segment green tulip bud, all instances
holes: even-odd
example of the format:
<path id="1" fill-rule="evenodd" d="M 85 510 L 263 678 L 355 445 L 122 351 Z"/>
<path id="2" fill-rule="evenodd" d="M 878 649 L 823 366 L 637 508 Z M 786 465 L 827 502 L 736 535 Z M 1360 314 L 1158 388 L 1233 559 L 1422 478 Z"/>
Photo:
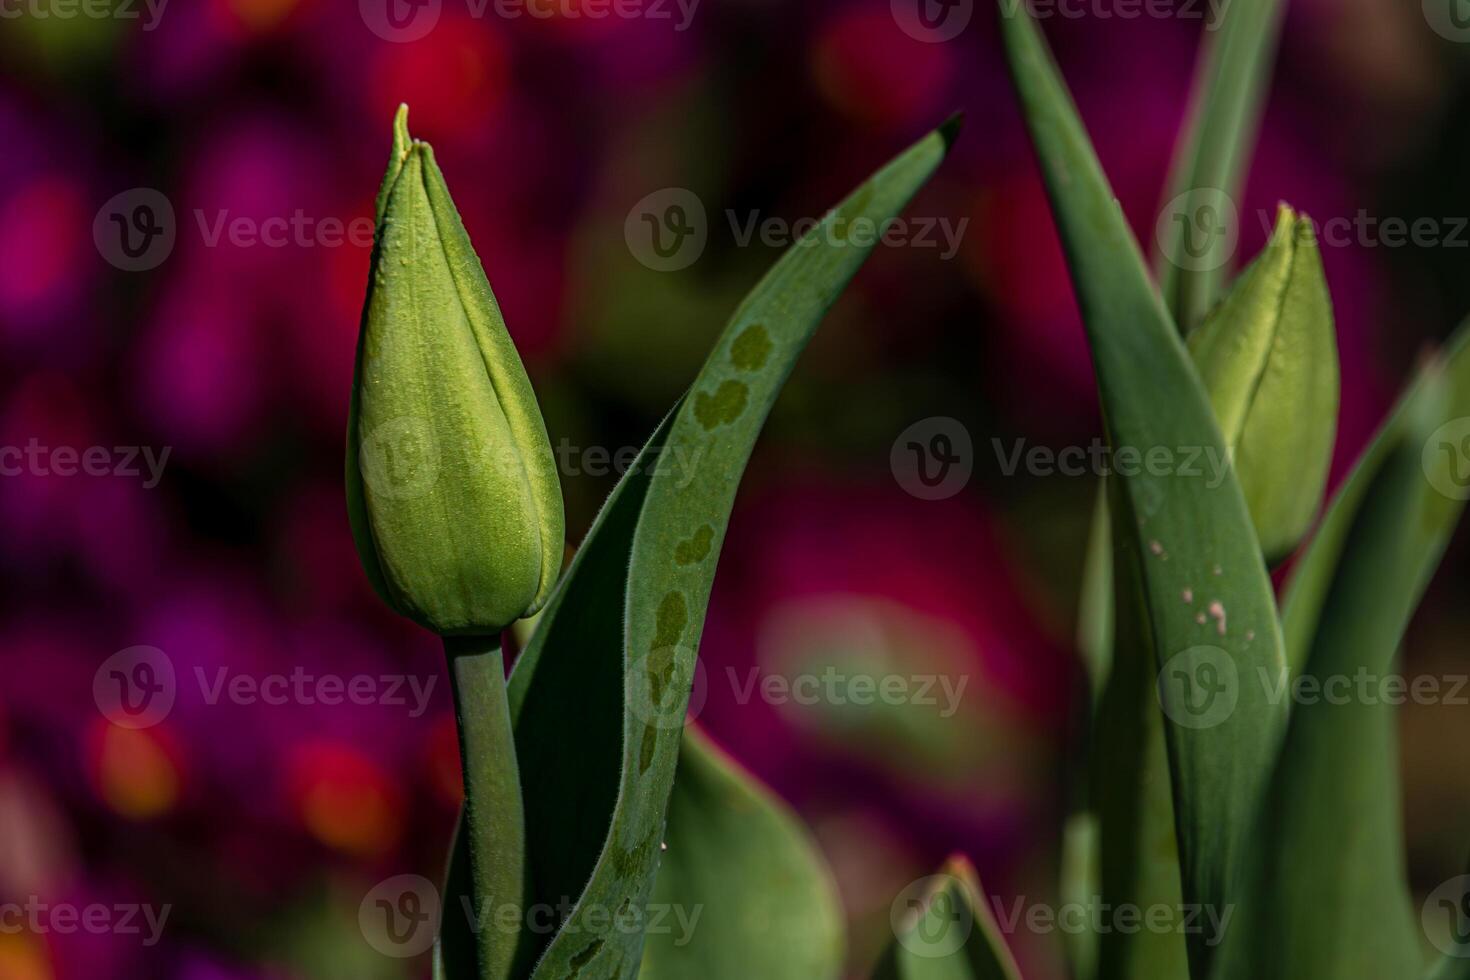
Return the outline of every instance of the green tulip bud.
<path id="1" fill-rule="evenodd" d="M 1273 562 L 1287 556 L 1310 528 L 1324 491 L 1333 446 L 1339 396 L 1339 371 L 1331 302 L 1311 220 L 1282 205 L 1266 248 L 1245 270 L 1221 302 L 1187 338 L 1192 357 L 1208 391 L 1265 556 Z"/>
<path id="2" fill-rule="evenodd" d="M 379 195 L 376 241 L 359 340 L 348 433 L 346 476 L 348 504 L 354 538 L 368 577 L 384 600 L 398 612 L 443 635 L 493 634 L 541 607 L 556 582 L 563 554 L 564 514 L 553 455 L 534 393 L 430 147 L 408 137 L 406 105 L 397 111 L 392 158 Z"/>

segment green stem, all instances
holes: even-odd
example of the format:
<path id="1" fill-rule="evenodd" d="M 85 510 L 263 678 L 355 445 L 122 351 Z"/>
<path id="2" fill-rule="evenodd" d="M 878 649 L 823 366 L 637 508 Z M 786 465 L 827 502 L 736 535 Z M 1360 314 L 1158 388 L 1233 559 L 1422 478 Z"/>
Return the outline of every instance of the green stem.
<path id="1" fill-rule="evenodd" d="M 525 938 L 527 883 L 523 802 L 505 685 L 504 664 L 498 636 L 444 638 L 455 705 L 465 792 L 464 816 L 460 832 L 468 841 L 472 874 L 472 905 L 481 979 L 502 980 L 516 976 L 520 959 L 530 950 Z M 514 919 L 504 911 L 507 905 L 517 910 Z M 520 928 L 507 929 L 503 923 L 520 922 Z M 458 896 L 446 896 L 446 901 L 458 905 Z"/>

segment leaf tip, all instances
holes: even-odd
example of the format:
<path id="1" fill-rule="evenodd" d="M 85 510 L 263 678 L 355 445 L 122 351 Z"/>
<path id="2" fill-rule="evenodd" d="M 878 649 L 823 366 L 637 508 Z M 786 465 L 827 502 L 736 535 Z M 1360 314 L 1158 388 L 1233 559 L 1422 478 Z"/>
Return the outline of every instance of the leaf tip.
<path id="1" fill-rule="evenodd" d="M 946 153 L 952 148 L 963 126 L 964 118 L 963 110 L 954 113 L 942 124 L 938 127 L 937 132 L 944 142 Z"/>

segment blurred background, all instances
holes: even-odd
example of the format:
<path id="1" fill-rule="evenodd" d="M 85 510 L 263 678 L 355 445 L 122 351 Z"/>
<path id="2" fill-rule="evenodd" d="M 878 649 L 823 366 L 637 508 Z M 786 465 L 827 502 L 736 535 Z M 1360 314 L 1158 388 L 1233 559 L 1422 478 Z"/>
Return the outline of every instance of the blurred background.
<path id="1" fill-rule="evenodd" d="M 386 612 L 367 587 L 348 533 L 340 476 L 354 341 L 368 268 L 372 203 L 387 156 L 393 106 L 410 103 L 413 134 L 432 142 L 541 398 L 562 465 L 570 541 L 578 541 L 615 480 L 619 451 L 642 443 L 779 248 L 743 234 L 752 220 L 818 218 L 868 174 L 958 109 L 966 119 L 956 150 L 908 211 L 935 231 L 877 252 L 828 317 L 777 407 L 742 486 L 703 639 L 706 730 L 802 813 L 835 869 L 851 923 L 851 971 L 864 972 L 888 937 L 891 899 L 957 849 L 969 853 L 999 901 L 1055 902 L 1059 833 L 1070 799 L 1082 682 L 1071 639 L 1094 480 L 1005 471 L 1015 446 L 1087 446 L 1101 432 L 1082 330 L 985 0 L 953 6 L 963 29 L 942 40 L 895 0 L 648 0 L 639 16 L 593 18 L 594 0 L 561 0 L 533 16 L 465 0 L 154 0 L 0 0 L 0 447 L 0 657 L 0 904 L 100 909 L 97 928 L 64 929 L 54 913 L 0 922 L 0 980 L 425 977 L 426 963 L 381 956 L 358 929 L 358 904 L 375 883 L 404 872 L 437 877 L 460 793 L 452 714 L 437 641 Z M 1344 403 L 1333 479 L 1343 475 L 1418 358 L 1468 311 L 1470 45 L 1404 0 L 1293 0 L 1260 147 L 1240 209 L 1240 260 L 1259 250 L 1278 199 L 1325 221 L 1434 219 L 1438 240 L 1413 244 L 1355 230 L 1322 248 L 1339 318 Z M 1122 18 L 1105 2 L 1073 5 L 1046 26 L 1125 210 L 1148 248 L 1199 42 L 1216 9 L 1198 0 L 1165 17 Z M 1409 862 L 1420 890 L 1462 870 L 1470 788 L 1470 712 L 1445 704 L 1402 712 Z M 740 697 L 749 676 L 821 674 L 830 666 L 851 675 L 968 678 L 961 697 L 927 704 L 777 703 Z M 1464 544 L 1453 547 L 1407 642 L 1408 672 L 1465 673 Z M 890 460 L 900 432 L 951 418 L 970 439 L 966 482 L 944 499 L 924 499 Z M 695 196 L 706 228 L 698 253 L 665 269 L 635 242 L 639 203 L 674 188 Z M 172 686 L 171 706 L 141 720 L 105 693 L 118 676 Z M 279 684 L 364 676 L 376 684 L 370 703 L 333 704 Z M 1060 977 L 1060 936 L 1012 937 L 1030 977 Z"/>

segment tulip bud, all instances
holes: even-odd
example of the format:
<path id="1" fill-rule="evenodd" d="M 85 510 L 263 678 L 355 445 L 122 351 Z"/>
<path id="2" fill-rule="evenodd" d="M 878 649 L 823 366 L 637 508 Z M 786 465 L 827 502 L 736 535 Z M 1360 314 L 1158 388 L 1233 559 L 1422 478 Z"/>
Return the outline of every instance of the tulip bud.
<path id="1" fill-rule="evenodd" d="M 408 137 L 405 107 L 399 107 L 392 157 L 379 197 L 376 241 L 360 334 L 348 432 L 346 476 L 349 511 L 356 547 L 375 589 L 394 610 L 443 635 L 492 634 L 541 607 L 555 583 L 563 553 L 564 516 L 554 459 L 535 395 L 430 148 Z"/>
<path id="2" fill-rule="evenodd" d="M 1245 270 L 1222 301 L 1188 337 L 1188 347 L 1209 394 L 1266 559 L 1274 562 L 1289 554 L 1309 528 L 1323 495 L 1334 440 L 1339 394 L 1339 372 L 1331 303 L 1311 221 L 1283 205 L 1267 247 Z"/>

